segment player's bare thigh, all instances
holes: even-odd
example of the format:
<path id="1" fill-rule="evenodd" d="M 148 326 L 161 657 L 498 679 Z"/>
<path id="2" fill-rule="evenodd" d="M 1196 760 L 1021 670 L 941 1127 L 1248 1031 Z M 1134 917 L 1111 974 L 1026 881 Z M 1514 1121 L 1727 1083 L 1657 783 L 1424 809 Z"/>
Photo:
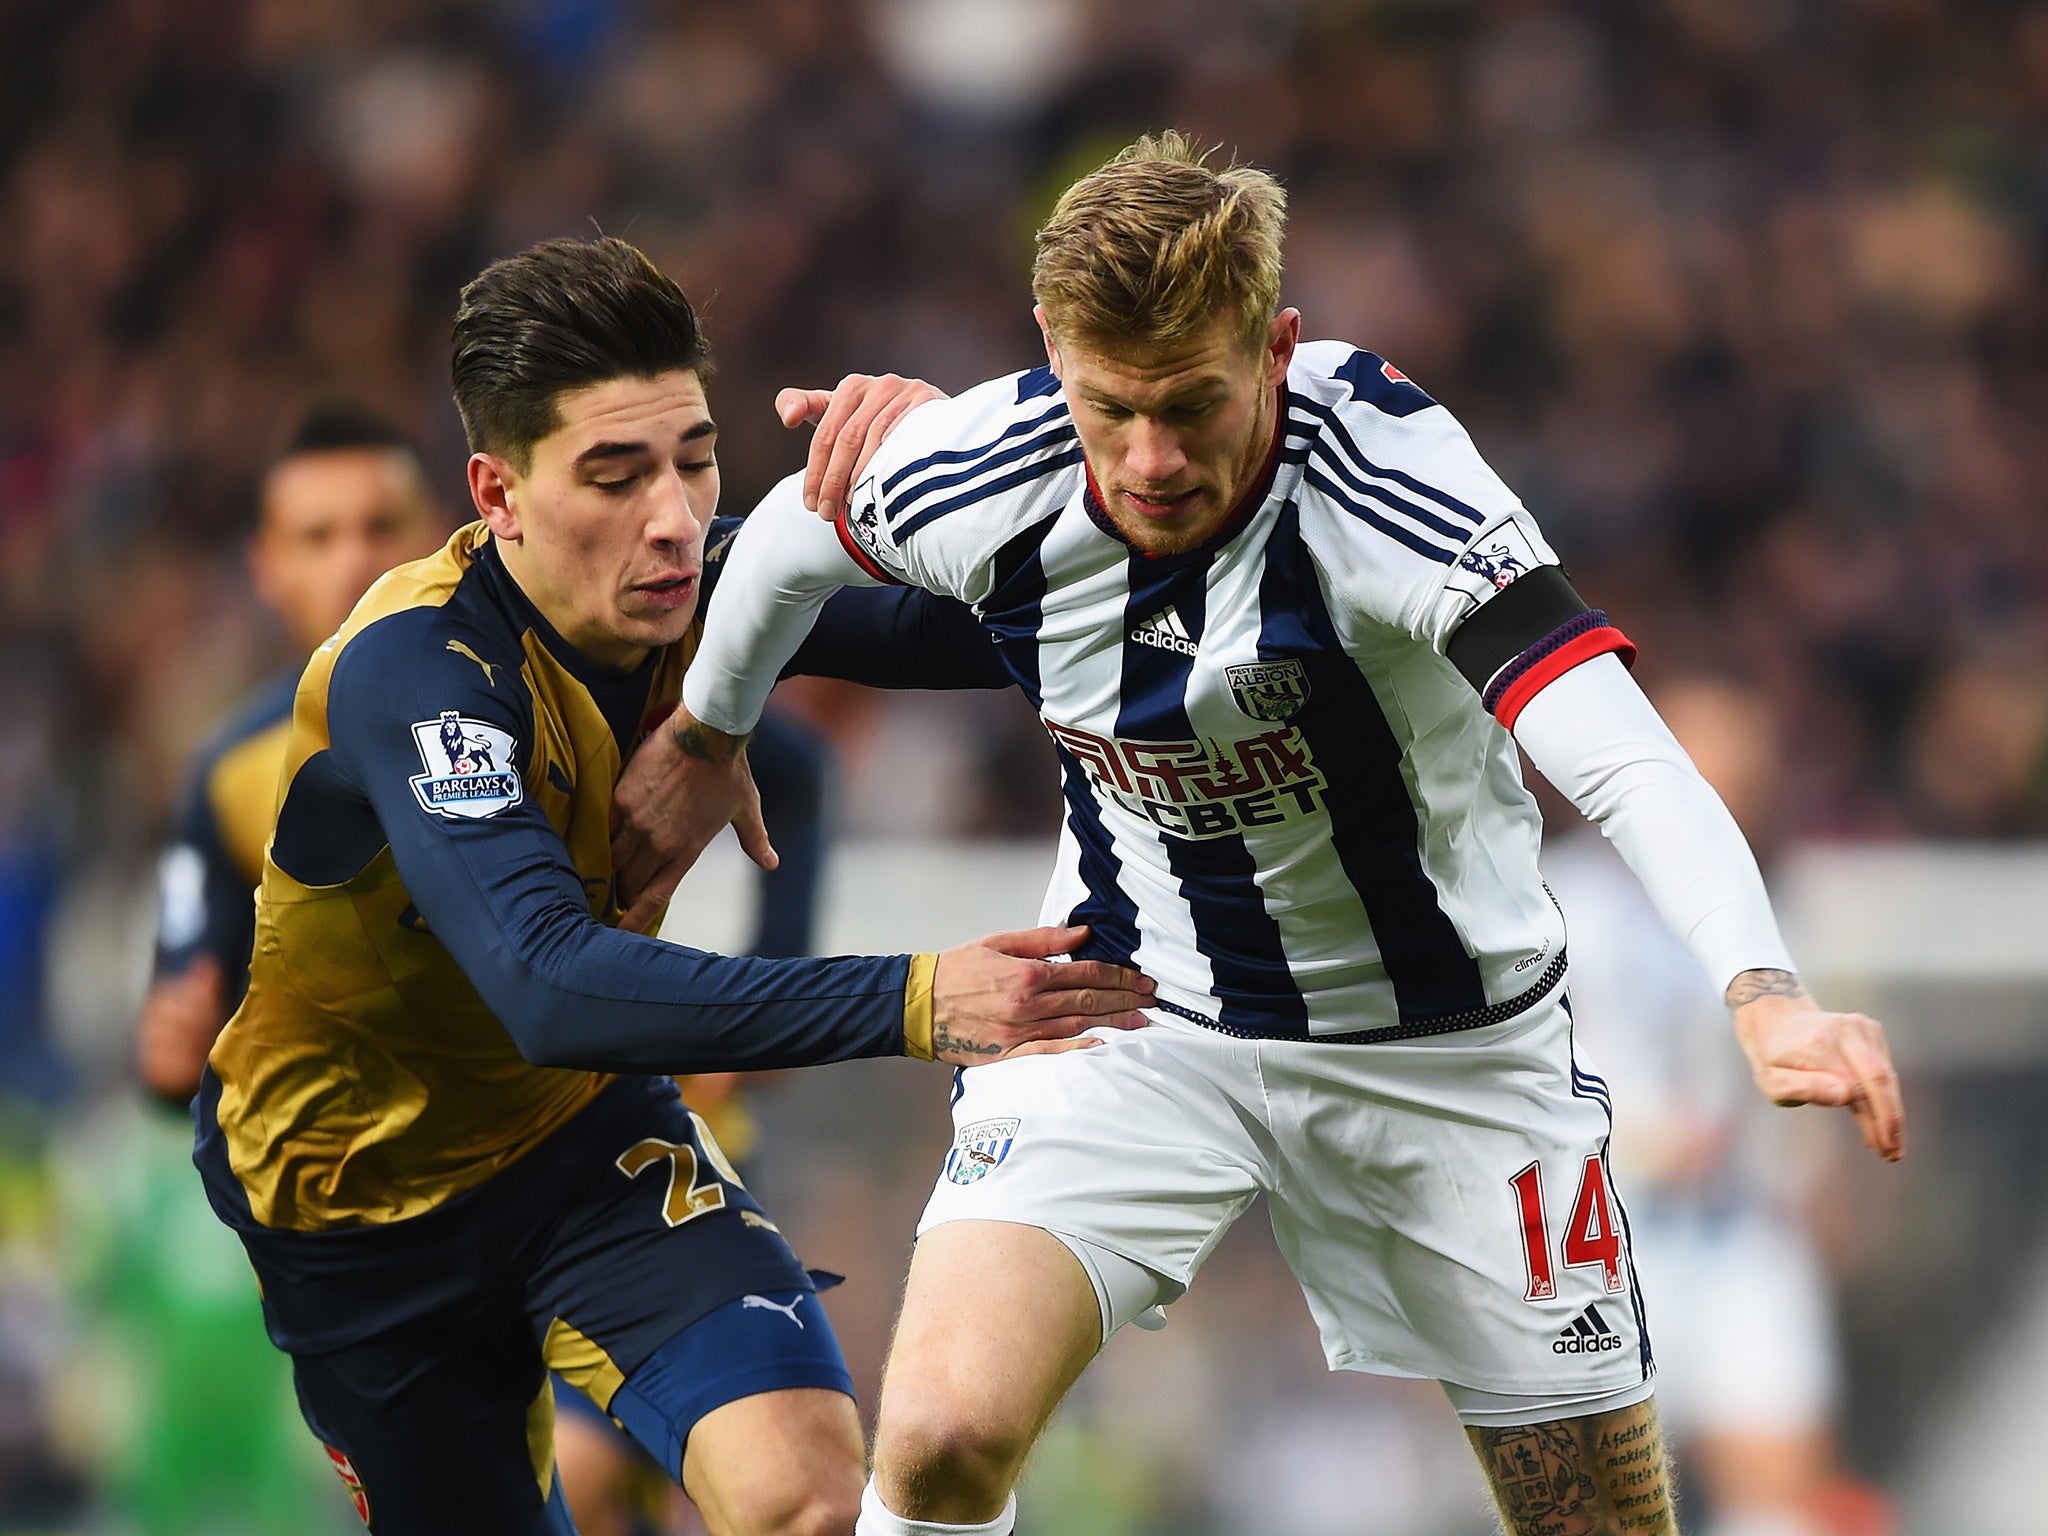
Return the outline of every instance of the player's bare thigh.
<path id="1" fill-rule="evenodd" d="M 861 1431 L 854 1401 L 843 1393 L 825 1388 L 799 1387 L 760 1393 L 730 1401 L 706 1414 L 690 1430 L 682 1462 L 682 1482 L 713 1536 L 832 1536 L 853 1530 L 864 1479 Z"/>
<path id="2" fill-rule="evenodd" d="M 558 1411 L 555 1436 L 556 1471 L 579 1536 L 631 1536 L 634 1517 L 634 1479 L 638 1449 L 603 1422 Z"/>
<path id="3" fill-rule="evenodd" d="M 1467 1431 L 1487 1478 L 1508 1536 L 1678 1536 L 1671 1497 L 1669 1465 L 1653 1401 L 1649 1400 L 1601 1414 L 1515 1427 L 1468 1427 Z"/>
<path id="4" fill-rule="evenodd" d="M 1102 1312 L 1087 1272 L 1063 1243 L 1042 1229 L 1007 1222 L 959 1220 L 932 1227 L 917 1242 L 881 1396 L 875 1455 L 876 1488 L 890 1511 L 906 1519 L 962 1524 L 986 1522 L 1000 1513 L 1032 1444 L 1101 1344 Z"/>

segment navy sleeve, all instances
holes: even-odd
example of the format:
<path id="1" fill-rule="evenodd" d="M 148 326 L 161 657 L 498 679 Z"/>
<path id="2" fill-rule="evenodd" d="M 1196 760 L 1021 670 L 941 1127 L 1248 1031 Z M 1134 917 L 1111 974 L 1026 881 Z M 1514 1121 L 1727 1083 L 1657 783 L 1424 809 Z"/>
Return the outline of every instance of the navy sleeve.
<path id="1" fill-rule="evenodd" d="M 561 839 L 520 782 L 533 742 L 530 705 L 515 675 L 487 680 L 483 669 L 449 654 L 426 609 L 393 616 L 355 638 L 335 665 L 328 698 L 332 756 L 375 813 L 413 905 L 529 1059 L 538 1065 L 663 1073 L 781 1067 L 903 1053 L 908 956 L 770 960 L 720 956 L 613 929 L 592 916 L 585 888 Z M 464 762 L 477 783 L 461 784 Z"/>
<path id="2" fill-rule="evenodd" d="M 209 777 L 216 758 L 211 753 L 198 764 L 179 818 L 176 841 L 164 851 L 159 864 L 160 900 L 154 974 L 159 978 L 183 974 L 201 954 L 217 959 L 227 983 L 226 995 L 231 1004 L 245 989 L 254 936 L 254 891 L 227 853 L 209 796 Z"/>
<path id="3" fill-rule="evenodd" d="M 772 708 L 763 716 L 748 745 L 749 762 L 780 859 L 776 869 L 758 875 L 759 901 L 754 935 L 747 952 L 759 956 L 798 956 L 812 954 L 827 843 L 827 793 L 832 761 L 830 745 L 822 735 L 803 722 Z"/>
<path id="4" fill-rule="evenodd" d="M 826 602 L 815 625 L 783 674 L 832 677 L 886 689 L 996 689 L 1012 683 L 991 637 L 965 603 L 913 587 L 865 588 L 844 588 Z"/>

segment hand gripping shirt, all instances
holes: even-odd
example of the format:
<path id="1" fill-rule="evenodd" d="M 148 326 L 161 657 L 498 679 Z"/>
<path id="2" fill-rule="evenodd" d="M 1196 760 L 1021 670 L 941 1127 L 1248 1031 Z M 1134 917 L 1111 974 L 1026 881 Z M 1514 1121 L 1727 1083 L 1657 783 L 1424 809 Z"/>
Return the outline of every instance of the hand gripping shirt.
<path id="1" fill-rule="evenodd" d="M 509 576 L 481 524 L 460 530 L 438 554 L 387 573 L 309 664 L 297 690 L 276 828 L 263 865 L 249 993 L 215 1045 L 201 1096 L 199 1162 L 232 1221 L 299 1232 L 397 1221 L 427 1212 L 506 1167 L 572 1118 L 619 1072 L 674 1073 L 929 1052 L 931 955 L 773 961 L 710 955 L 615 928 L 609 821 L 613 790 L 630 749 L 673 707 L 690 637 L 627 674 L 595 666 L 558 637 Z M 922 593 L 918 605 L 873 609 L 818 647 L 817 671 L 905 685 L 972 683 L 980 635 L 954 636 Z M 713 532 L 704 581 L 709 590 L 731 522 Z M 925 677 L 904 658 L 936 656 Z"/>
<path id="2" fill-rule="evenodd" d="M 1509 1018 L 1554 988 L 1564 973 L 1563 924 L 1538 875 L 1539 820 L 1505 725 L 1559 671 L 1629 643 L 1571 590 L 1535 523 L 1447 411 L 1371 352 L 1323 341 L 1296 350 L 1265 475 L 1214 540 L 1188 553 L 1151 558 L 1124 542 L 1098 504 L 1058 381 L 1043 367 L 917 409 L 882 448 L 838 524 L 838 584 L 858 577 L 907 583 L 971 603 L 1011 677 L 1037 706 L 1063 773 L 1066 814 L 1042 920 L 1091 924 L 1090 954 L 1141 965 L 1169 1009 L 1236 1035 L 1379 1040 L 1431 1034 Z M 797 590 L 785 574 L 800 533 L 784 525 L 743 534 L 684 699 L 699 718 L 728 730 L 750 722 L 790 638 L 748 614 Z"/>

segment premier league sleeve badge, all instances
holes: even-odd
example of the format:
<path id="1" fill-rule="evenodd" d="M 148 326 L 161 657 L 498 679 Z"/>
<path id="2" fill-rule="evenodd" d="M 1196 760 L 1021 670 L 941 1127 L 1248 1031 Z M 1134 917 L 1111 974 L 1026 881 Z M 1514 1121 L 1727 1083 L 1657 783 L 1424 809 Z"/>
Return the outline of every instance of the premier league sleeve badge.
<path id="1" fill-rule="evenodd" d="M 1511 519 L 1479 535 L 1459 557 L 1445 584 L 1469 597 L 1481 605 L 1536 567 L 1549 562 L 1536 550 L 1526 532 Z"/>
<path id="2" fill-rule="evenodd" d="M 455 821 L 485 819 L 521 802 L 524 786 L 515 764 L 517 747 L 511 735 L 496 727 L 444 709 L 435 720 L 414 723 L 411 728 L 426 771 L 409 780 L 424 811 Z"/>

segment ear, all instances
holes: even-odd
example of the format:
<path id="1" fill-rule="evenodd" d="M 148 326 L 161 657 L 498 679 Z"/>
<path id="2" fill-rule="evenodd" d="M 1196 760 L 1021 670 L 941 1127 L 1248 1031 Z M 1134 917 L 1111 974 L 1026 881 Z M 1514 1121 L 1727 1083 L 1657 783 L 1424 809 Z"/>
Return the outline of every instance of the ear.
<path id="1" fill-rule="evenodd" d="M 1264 359 L 1265 384 L 1269 387 L 1276 386 L 1284 381 L 1300 338 L 1301 313 L 1295 308 L 1284 308 L 1276 315 L 1269 326 Z"/>
<path id="2" fill-rule="evenodd" d="M 498 456 L 486 453 L 475 453 L 470 457 L 467 467 L 468 482 L 474 506 L 493 534 L 502 539 L 517 542 L 522 536 L 520 517 L 515 505 L 517 477 L 510 464 Z"/>
<path id="3" fill-rule="evenodd" d="M 1047 315 L 1042 305 L 1034 305 L 1033 314 L 1042 335 L 1049 365 L 1055 377 L 1063 380 L 1062 363 L 1057 344 L 1052 333 Z"/>

